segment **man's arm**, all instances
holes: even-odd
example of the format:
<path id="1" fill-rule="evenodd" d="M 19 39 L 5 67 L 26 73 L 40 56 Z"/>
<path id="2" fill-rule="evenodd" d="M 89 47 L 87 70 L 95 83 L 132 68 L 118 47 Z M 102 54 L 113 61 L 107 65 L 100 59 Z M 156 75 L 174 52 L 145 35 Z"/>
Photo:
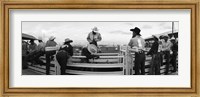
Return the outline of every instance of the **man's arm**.
<path id="1" fill-rule="evenodd" d="M 90 32 L 87 37 L 87 40 L 90 44 L 92 41 L 90 38 Z"/>
<path id="2" fill-rule="evenodd" d="M 101 41 L 102 39 L 100 32 L 98 35 L 97 41 Z"/>
<path id="3" fill-rule="evenodd" d="M 133 43 L 132 39 L 131 39 L 128 44 L 129 47 L 130 45 L 131 49 L 133 47 Z"/>

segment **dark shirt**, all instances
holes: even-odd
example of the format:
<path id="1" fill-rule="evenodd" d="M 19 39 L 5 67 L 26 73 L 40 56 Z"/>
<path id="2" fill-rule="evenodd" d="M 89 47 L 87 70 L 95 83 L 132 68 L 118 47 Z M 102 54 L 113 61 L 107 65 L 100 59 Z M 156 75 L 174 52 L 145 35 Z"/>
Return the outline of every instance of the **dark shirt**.
<path id="1" fill-rule="evenodd" d="M 177 43 L 173 43 L 171 49 L 173 52 L 176 51 L 178 51 L 178 44 Z"/>
<path id="2" fill-rule="evenodd" d="M 70 56 L 73 56 L 73 47 L 69 44 L 64 44 L 66 45 L 62 45 L 59 50 L 59 51 L 63 50 L 67 52 Z"/>
<path id="3" fill-rule="evenodd" d="M 158 51 L 158 49 L 159 43 L 155 41 L 152 46 L 148 53 L 146 54 L 148 55 L 152 55 L 157 53 Z"/>

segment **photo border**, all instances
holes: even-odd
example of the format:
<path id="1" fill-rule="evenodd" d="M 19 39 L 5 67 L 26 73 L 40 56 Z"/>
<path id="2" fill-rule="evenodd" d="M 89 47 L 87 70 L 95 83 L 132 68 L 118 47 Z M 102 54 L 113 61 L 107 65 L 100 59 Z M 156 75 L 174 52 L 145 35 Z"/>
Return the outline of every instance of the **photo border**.
<path id="1" fill-rule="evenodd" d="M 95 0 L 97 1 L 87 0 L 83 1 L 79 0 L 75 1 L 71 0 L 65 1 L 57 1 L 53 2 L 49 1 L 37 1 L 27 2 L 23 1 L 19 2 L 13 1 L 2 1 L 1 4 L 2 11 L 1 16 L 1 28 L 2 28 L 0 36 L 1 36 L 1 43 L 0 47 L 2 48 L 1 51 L 2 58 L 1 63 L 1 80 L 2 84 L 1 85 L 2 95 L 8 96 L 11 95 L 25 95 L 23 94 L 32 95 L 45 95 L 51 95 L 53 94 L 58 95 L 62 94 L 66 96 L 89 96 L 98 96 L 96 95 L 103 96 L 118 96 L 122 95 L 127 96 L 146 96 L 155 95 L 159 96 L 168 95 L 178 96 L 182 97 L 188 95 L 188 97 L 195 97 L 200 96 L 199 91 L 200 84 L 199 79 L 199 73 L 200 69 L 198 65 L 199 63 L 198 59 L 200 54 L 198 54 L 198 48 L 199 48 L 197 44 L 199 44 L 198 39 L 200 42 L 198 31 L 199 33 L 199 0 L 179 1 L 169 1 L 165 0 L 161 1 L 151 1 L 149 0 L 145 1 L 115 0 Z M 139 87 L 129 88 L 123 87 L 125 88 L 55 88 L 51 87 L 47 88 L 40 87 L 36 88 L 31 87 L 27 88 L 9 88 L 9 81 L 10 83 L 9 76 L 9 35 L 12 33 L 9 33 L 9 10 L 13 9 L 51 9 L 157 9 L 161 10 L 170 9 L 176 10 L 177 9 L 191 9 L 191 88 L 167 88 L 163 87 L 159 88 L 149 88 L 147 87 L 143 88 Z"/>

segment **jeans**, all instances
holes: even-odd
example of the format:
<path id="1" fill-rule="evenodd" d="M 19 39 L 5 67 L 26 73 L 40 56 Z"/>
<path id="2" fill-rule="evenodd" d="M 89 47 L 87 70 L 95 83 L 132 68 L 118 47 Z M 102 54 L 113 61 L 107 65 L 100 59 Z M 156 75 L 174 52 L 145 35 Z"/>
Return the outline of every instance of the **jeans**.
<path id="1" fill-rule="evenodd" d="M 46 75 L 49 75 L 50 73 L 50 64 L 51 58 L 55 53 L 56 55 L 56 51 L 47 51 L 45 52 L 46 56 Z"/>
<path id="2" fill-rule="evenodd" d="M 144 75 L 145 75 L 145 53 L 144 52 L 142 53 L 135 53 L 135 74 L 137 75 L 141 75 L 139 74 Z"/>
<path id="3" fill-rule="evenodd" d="M 69 58 L 69 54 L 65 51 L 62 50 L 58 52 L 56 56 L 56 58 L 61 68 L 60 67 L 61 73 L 61 75 L 65 75 L 67 73 L 65 73 L 67 65 L 68 60 Z"/>
<path id="4" fill-rule="evenodd" d="M 164 51 L 163 53 L 166 60 L 165 75 L 167 75 L 169 71 L 169 63 L 170 55 L 170 51 Z"/>
<path id="5" fill-rule="evenodd" d="M 176 72 L 177 70 L 177 65 L 176 61 L 177 55 L 177 51 L 173 51 L 172 58 L 171 60 L 173 68 L 173 72 Z"/>
<path id="6" fill-rule="evenodd" d="M 161 56 L 159 52 L 157 53 L 152 55 L 152 59 L 150 65 L 149 75 L 160 75 L 160 70 L 161 60 Z"/>

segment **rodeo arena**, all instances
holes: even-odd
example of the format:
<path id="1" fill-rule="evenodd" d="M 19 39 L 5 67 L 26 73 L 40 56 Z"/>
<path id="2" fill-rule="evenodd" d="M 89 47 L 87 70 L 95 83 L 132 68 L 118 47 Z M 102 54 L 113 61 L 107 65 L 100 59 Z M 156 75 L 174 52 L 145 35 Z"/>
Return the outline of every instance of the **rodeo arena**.
<path id="1" fill-rule="evenodd" d="M 140 37 L 142 33 L 140 33 L 142 29 L 135 27 L 129 30 L 131 34 L 132 32 L 132 37 L 127 45 L 98 45 L 99 42 L 103 40 L 99 31 L 95 26 L 85 39 L 88 43 L 87 46 L 82 46 L 70 45 L 76 40 L 71 40 L 69 36 L 64 40 L 62 45 L 58 45 L 54 40 L 57 37 L 51 36 L 48 41 L 44 42 L 41 37 L 36 38 L 36 37 L 28 34 L 22 33 L 22 75 L 178 75 L 178 31 L 173 30 L 166 32 L 161 32 L 161 34 L 153 35 L 151 37 L 145 38 Z"/>

